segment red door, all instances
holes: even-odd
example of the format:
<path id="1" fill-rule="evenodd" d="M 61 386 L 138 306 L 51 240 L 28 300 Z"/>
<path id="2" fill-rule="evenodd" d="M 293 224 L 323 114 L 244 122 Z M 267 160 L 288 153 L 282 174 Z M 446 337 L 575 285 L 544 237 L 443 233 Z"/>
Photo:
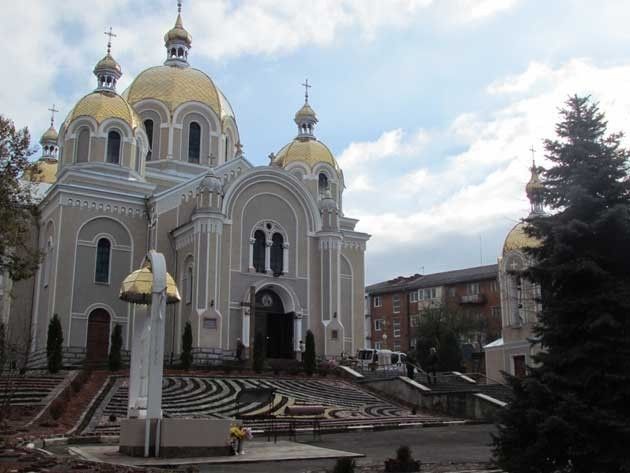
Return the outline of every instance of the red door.
<path id="1" fill-rule="evenodd" d="M 523 355 L 518 355 L 513 357 L 514 365 L 514 376 L 518 378 L 522 378 L 525 377 L 526 373 L 526 363 L 525 356 Z"/>
<path id="2" fill-rule="evenodd" d="M 89 315 L 86 347 L 87 353 L 87 360 L 93 362 L 99 362 L 106 361 L 108 357 L 110 322 L 110 316 L 108 312 L 102 309 L 96 309 Z"/>

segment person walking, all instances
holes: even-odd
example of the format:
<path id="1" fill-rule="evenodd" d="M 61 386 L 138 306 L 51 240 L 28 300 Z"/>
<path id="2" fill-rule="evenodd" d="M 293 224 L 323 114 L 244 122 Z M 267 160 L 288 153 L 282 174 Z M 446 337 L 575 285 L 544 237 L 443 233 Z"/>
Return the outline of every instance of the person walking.
<path id="1" fill-rule="evenodd" d="M 437 351 L 435 347 L 431 347 L 429 355 L 427 359 L 427 376 L 429 384 L 437 384 L 437 379 L 436 372 L 439 361 L 439 357 Z"/>
<path id="2" fill-rule="evenodd" d="M 407 369 L 407 377 L 412 380 L 414 379 L 415 371 L 415 361 L 411 353 L 410 352 L 407 356 L 406 371 Z"/>
<path id="3" fill-rule="evenodd" d="M 236 358 L 238 362 L 242 361 L 244 349 L 245 347 L 240 338 L 237 338 L 236 347 Z"/>
<path id="4" fill-rule="evenodd" d="M 299 344 L 300 360 L 298 360 L 302 362 L 304 361 L 305 345 L 303 341 L 304 340 L 299 340 Z"/>

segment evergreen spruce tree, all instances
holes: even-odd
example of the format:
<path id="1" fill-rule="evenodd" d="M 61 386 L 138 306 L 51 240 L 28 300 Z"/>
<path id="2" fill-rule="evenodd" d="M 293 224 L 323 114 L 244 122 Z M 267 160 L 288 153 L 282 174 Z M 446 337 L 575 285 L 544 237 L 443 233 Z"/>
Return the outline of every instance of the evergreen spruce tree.
<path id="1" fill-rule="evenodd" d="M 62 369 L 63 359 L 62 349 L 63 341 L 63 333 L 61 324 L 58 315 L 54 314 L 53 318 L 50 320 L 48 328 L 46 349 L 47 355 L 47 365 L 49 373 L 56 373 Z"/>
<path id="2" fill-rule="evenodd" d="M 109 369 L 112 371 L 119 371 L 122 365 L 122 354 L 121 352 L 123 343 L 122 334 L 122 327 L 118 324 L 116 324 L 113 331 L 111 336 L 110 351 L 108 361 Z"/>
<path id="3" fill-rule="evenodd" d="M 540 246 L 529 250 L 534 262 L 524 275 L 541 287 L 542 310 L 534 333 L 542 348 L 527 376 L 521 380 L 511 378 L 515 399 L 500 416 L 494 451 L 498 466 L 509 472 L 551 472 L 608 473 L 630 471 L 630 297 L 630 186 L 627 171 L 629 152 L 621 147 L 621 134 L 606 135 L 607 124 L 597 105 L 588 98 L 573 96 L 567 101 L 556 129 L 557 139 L 545 141 L 546 155 L 553 165 L 543 173 L 544 202 L 552 212 L 548 216 L 534 215 L 529 218 L 528 233 L 540 240 Z"/>
<path id="4" fill-rule="evenodd" d="M 186 322 L 183 334 L 182 335 L 182 352 L 180 358 L 181 364 L 183 369 L 187 370 L 191 368 L 193 362 L 192 347 L 193 343 L 192 328 L 190 322 Z"/>
<path id="5" fill-rule="evenodd" d="M 253 368 L 256 373 L 260 373 L 263 371 L 265 364 L 265 340 L 262 332 L 258 331 L 255 336 L 254 340 L 253 355 Z"/>
<path id="6" fill-rule="evenodd" d="M 314 336 L 311 330 L 307 330 L 306 334 L 304 358 L 303 362 L 305 373 L 310 376 L 315 372 L 316 368 L 316 358 L 315 343 Z"/>

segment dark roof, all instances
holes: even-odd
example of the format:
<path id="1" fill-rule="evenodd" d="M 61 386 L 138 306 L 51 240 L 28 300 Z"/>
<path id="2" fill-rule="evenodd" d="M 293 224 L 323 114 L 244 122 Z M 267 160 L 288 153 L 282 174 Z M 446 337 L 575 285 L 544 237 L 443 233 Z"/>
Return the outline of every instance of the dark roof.
<path id="1" fill-rule="evenodd" d="M 409 277 L 400 277 L 387 281 L 371 285 L 366 288 L 366 292 L 370 294 L 380 294 L 440 286 L 491 279 L 496 279 L 498 275 L 498 265 L 494 264 L 444 272 L 425 275 L 421 275 L 417 274 Z"/>

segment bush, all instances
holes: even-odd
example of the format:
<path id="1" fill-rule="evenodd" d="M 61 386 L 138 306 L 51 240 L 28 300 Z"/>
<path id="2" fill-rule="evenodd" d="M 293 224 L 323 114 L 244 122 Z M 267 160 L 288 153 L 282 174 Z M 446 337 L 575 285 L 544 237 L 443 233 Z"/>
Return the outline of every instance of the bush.
<path id="1" fill-rule="evenodd" d="M 314 336 L 311 330 L 306 331 L 305 351 L 304 354 L 304 370 L 307 375 L 311 376 L 315 372 L 316 368 L 316 360 L 315 345 Z"/>
<path id="2" fill-rule="evenodd" d="M 60 321 L 58 315 L 54 314 L 53 318 L 50 320 L 48 328 L 46 351 L 47 355 L 47 365 L 49 373 L 56 373 L 62 369 L 63 359 L 62 349 L 63 341 L 63 333 Z"/>
<path id="3" fill-rule="evenodd" d="M 256 333 L 254 341 L 253 360 L 253 368 L 256 373 L 261 373 L 265 366 L 265 343 L 263 334 L 260 331 Z"/>
<path id="4" fill-rule="evenodd" d="M 122 327 L 117 323 L 114 328 L 113 332 L 111 336 L 111 346 L 108 361 L 110 371 L 117 371 L 121 368 L 122 364 L 122 356 L 121 352 L 123 343 L 122 334 Z"/>
<path id="5" fill-rule="evenodd" d="M 336 461 L 333 473 L 354 473 L 356 464 L 354 459 L 346 457 L 344 458 L 340 458 Z"/>
<path id="6" fill-rule="evenodd" d="M 413 459 L 409 446 L 400 446 L 397 450 L 395 459 L 389 459 L 385 461 L 385 472 L 390 472 L 394 473 L 403 472 L 420 472 L 421 463 Z"/>
<path id="7" fill-rule="evenodd" d="M 180 357 L 182 368 L 186 370 L 190 369 L 193 361 L 192 348 L 193 339 L 192 334 L 192 328 L 190 322 L 186 322 L 186 323 L 182 337 L 182 352 Z"/>

